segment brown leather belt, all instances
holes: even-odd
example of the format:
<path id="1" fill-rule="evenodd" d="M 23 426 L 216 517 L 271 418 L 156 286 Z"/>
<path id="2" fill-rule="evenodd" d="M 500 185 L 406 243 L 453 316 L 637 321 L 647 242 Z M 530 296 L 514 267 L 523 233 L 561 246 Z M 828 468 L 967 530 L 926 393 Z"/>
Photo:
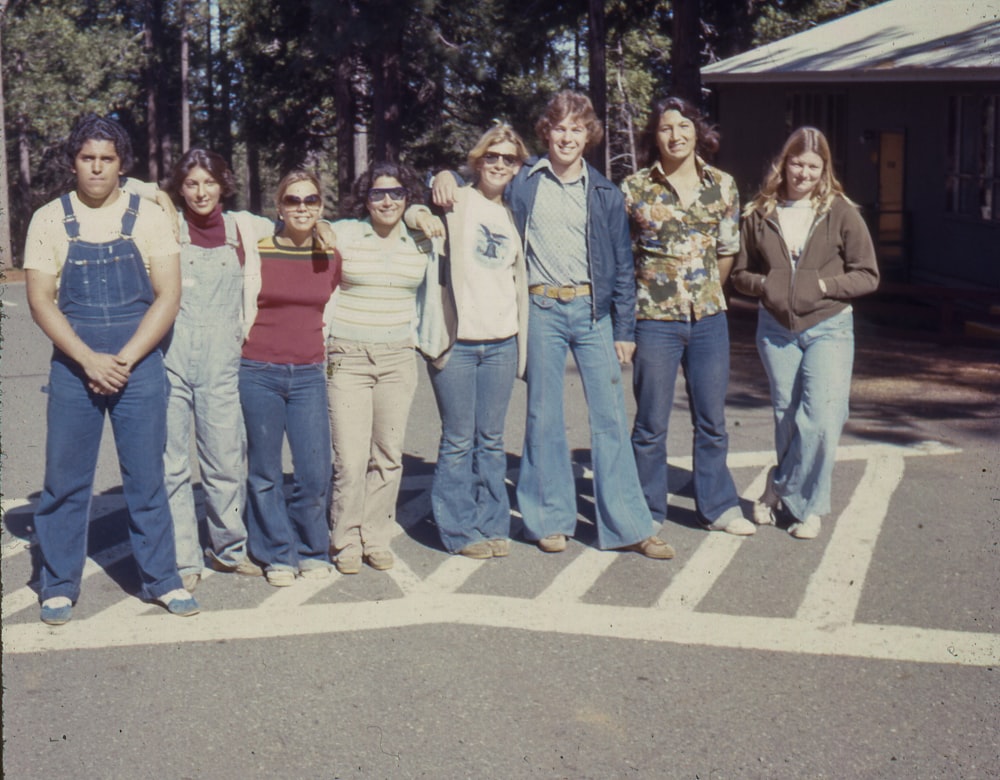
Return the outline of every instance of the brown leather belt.
<path id="1" fill-rule="evenodd" d="M 575 285 L 551 286 L 543 284 L 529 286 L 529 293 L 556 299 L 562 302 L 568 302 L 572 301 L 577 297 L 591 295 L 591 284 Z"/>

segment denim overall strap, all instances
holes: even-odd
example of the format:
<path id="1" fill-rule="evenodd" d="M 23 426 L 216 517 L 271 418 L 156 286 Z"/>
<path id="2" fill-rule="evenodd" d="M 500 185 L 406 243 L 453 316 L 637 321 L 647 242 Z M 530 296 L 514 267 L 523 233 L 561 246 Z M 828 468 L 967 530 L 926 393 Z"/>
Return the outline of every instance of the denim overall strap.
<path id="1" fill-rule="evenodd" d="M 123 216 L 121 234 L 123 238 L 131 240 L 138 214 L 139 202 L 139 195 L 132 193 L 129 196 L 129 201 L 125 215 Z"/>
<path id="2" fill-rule="evenodd" d="M 64 227 L 71 242 L 79 238 L 79 224 L 73 210 L 69 194 L 65 194 L 59 199 L 64 211 Z"/>
<path id="3" fill-rule="evenodd" d="M 61 199 L 66 216 L 64 223 L 69 239 L 68 253 L 61 273 L 58 304 L 61 311 L 70 319 L 116 321 L 141 317 L 153 302 L 154 295 L 151 283 L 140 253 L 132 238 L 138 212 L 139 200 L 137 195 L 130 195 L 127 209 L 123 216 L 119 238 L 106 242 L 90 242 L 80 239 L 79 225 L 67 195 Z M 118 348 L 110 349 L 103 343 L 100 351 L 117 352 Z"/>

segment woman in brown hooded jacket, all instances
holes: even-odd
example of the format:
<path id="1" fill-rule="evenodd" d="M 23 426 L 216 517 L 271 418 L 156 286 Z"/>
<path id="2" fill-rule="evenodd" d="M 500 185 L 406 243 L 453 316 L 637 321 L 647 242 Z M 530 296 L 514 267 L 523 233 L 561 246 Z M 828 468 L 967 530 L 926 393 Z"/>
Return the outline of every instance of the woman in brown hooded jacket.
<path id="1" fill-rule="evenodd" d="M 821 516 L 830 510 L 830 488 L 838 441 L 848 413 L 854 346 L 852 299 L 876 290 L 879 276 L 871 236 L 856 206 L 848 199 L 833 172 L 828 142 L 819 129 L 804 127 L 794 131 L 775 160 L 761 190 L 744 212 L 739 253 L 731 277 L 736 290 L 760 299 L 756 343 L 769 380 L 775 423 L 775 440 L 778 465 L 770 470 L 764 492 L 754 507 L 754 520 L 760 524 L 775 523 L 775 512 L 783 506 L 791 516 L 790 535 L 810 540 L 820 533 Z"/>

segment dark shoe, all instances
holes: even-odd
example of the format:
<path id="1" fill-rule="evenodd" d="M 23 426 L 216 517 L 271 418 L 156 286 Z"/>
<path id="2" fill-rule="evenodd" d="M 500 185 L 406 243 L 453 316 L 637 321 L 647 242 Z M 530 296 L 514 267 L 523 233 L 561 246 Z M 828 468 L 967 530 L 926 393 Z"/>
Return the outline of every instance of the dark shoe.
<path id="1" fill-rule="evenodd" d="M 567 545 L 567 537 L 562 534 L 551 534 L 537 541 L 538 547 L 543 551 L 549 553 L 556 553 L 564 551 Z"/>
<path id="2" fill-rule="evenodd" d="M 72 603 L 67 597 L 54 597 L 43 601 L 40 612 L 40 618 L 42 622 L 54 626 L 66 624 L 71 618 L 72 614 Z"/>
<path id="3" fill-rule="evenodd" d="M 637 543 L 620 548 L 619 551 L 624 552 L 636 552 L 641 554 L 648 558 L 660 560 L 668 560 L 674 558 L 676 552 L 668 543 L 656 536 L 652 536 Z"/>
<path id="4" fill-rule="evenodd" d="M 487 559 L 492 558 L 494 554 L 490 542 L 486 541 L 478 541 L 470 544 L 461 549 L 458 553 L 463 556 L 474 559 Z"/>

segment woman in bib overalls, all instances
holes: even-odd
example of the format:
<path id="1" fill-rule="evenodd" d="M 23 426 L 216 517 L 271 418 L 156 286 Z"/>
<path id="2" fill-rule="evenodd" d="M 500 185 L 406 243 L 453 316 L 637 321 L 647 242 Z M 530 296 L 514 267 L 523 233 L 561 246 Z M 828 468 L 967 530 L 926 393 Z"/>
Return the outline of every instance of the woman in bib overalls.
<path id="1" fill-rule="evenodd" d="M 90 502 L 105 415 L 110 415 L 129 515 L 129 534 L 140 577 L 142 598 L 158 601 L 173 614 L 196 615 L 199 606 L 182 587 L 176 566 L 173 531 L 163 479 L 163 452 L 165 441 L 166 383 L 160 343 L 176 315 L 179 297 L 178 249 L 167 217 L 160 209 L 120 190 L 119 176 L 132 160 L 131 145 L 121 126 L 112 121 L 89 114 L 78 123 L 67 142 L 67 158 L 76 176 L 76 191 L 40 208 L 31 221 L 25 251 L 27 294 L 33 318 L 54 344 L 47 409 L 46 469 L 44 485 L 34 519 L 41 558 L 41 620 L 54 626 L 68 621 L 78 596 L 86 554 Z"/>
<path id="2" fill-rule="evenodd" d="M 167 411 L 167 444 L 165 458 L 165 479 L 175 531 L 178 569 L 186 589 L 192 592 L 200 581 L 206 554 L 213 569 L 259 577 L 263 570 L 247 556 L 247 532 L 244 520 L 246 486 L 246 442 L 237 384 L 242 341 L 243 271 L 248 253 L 256 253 L 258 240 L 274 234 L 274 222 L 247 212 L 222 211 L 221 201 L 235 192 L 234 174 L 220 155 L 203 149 L 191 149 L 176 163 L 167 190 L 179 207 L 182 288 L 181 305 L 164 357 L 170 387 Z M 209 545 L 203 553 L 193 490 L 190 445 L 192 416 L 202 485 Z"/>

